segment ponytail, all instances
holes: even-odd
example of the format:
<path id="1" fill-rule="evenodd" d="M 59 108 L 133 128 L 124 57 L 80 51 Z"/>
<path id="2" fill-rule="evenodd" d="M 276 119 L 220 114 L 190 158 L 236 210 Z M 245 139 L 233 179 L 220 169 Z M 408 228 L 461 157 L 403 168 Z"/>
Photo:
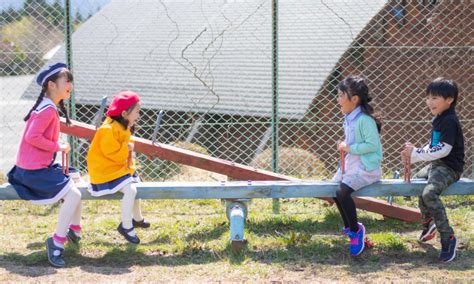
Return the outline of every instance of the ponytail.
<path id="1" fill-rule="evenodd" d="M 337 89 L 342 92 L 347 94 L 348 98 L 350 99 L 354 96 L 358 96 L 360 100 L 360 107 L 362 112 L 367 115 L 371 117 L 376 122 L 378 132 L 381 133 L 382 122 L 379 115 L 374 113 L 374 108 L 369 104 L 372 100 L 369 94 L 369 90 L 365 81 L 362 77 L 358 76 L 349 76 L 342 81 L 338 84 Z"/>
<path id="2" fill-rule="evenodd" d="M 66 118 L 66 125 L 69 126 L 71 125 L 71 122 L 67 111 L 64 103 L 64 100 L 61 100 L 58 104 L 62 112 Z"/>
<path id="3" fill-rule="evenodd" d="M 46 92 L 47 84 L 43 85 L 41 92 L 32 108 L 30 109 L 28 113 L 24 118 L 25 123 L 27 121 L 28 121 L 32 112 L 32 111 L 36 109 L 43 99 Z"/>
<path id="4" fill-rule="evenodd" d="M 369 99 L 364 102 L 365 101 L 361 101 L 360 108 L 361 106 L 361 111 L 365 114 L 370 116 L 375 121 L 377 128 L 378 132 L 381 133 L 381 132 L 382 123 L 380 117 L 376 112 L 375 114 L 374 109 L 369 103 L 371 100 L 370 96 Z"/>

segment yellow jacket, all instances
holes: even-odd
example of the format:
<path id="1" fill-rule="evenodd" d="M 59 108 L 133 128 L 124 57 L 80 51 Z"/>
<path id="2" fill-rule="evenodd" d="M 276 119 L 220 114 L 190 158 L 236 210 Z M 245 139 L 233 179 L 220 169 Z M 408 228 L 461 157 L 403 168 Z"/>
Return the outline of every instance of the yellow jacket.
<path id="1" fill-rule="evenodd" d="M 130 141 L 131 133 L 129 129 L 125 129 L 121 124 L 108 117 L 97 131 L 92 141 L 87 157 L 88 170 L 90 177 L 90 182 L 94 184 L 99 184 L 111 181 L 127 174 L 133 175 L 135 171 L 133 160 L 129 169 L 128 167 L 128 143 L 134 141 Z"/>

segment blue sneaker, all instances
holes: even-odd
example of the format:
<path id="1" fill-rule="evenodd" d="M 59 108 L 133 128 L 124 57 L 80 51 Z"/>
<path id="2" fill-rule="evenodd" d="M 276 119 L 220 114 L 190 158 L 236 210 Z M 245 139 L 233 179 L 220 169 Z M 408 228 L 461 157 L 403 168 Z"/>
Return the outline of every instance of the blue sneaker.
<path id="1" fill-rule="evenodd" d="M 350 239 L 350 255 L 353 256 L 357 256 L 363 252 L 365 246 L 364 242 L 365 234 L 365 228 L 362 223 L 358 223 L 359 229 L 357 232 L 354 232 L 350 231 L 348 235 Z"/>
<path id="2" fill-rule="evenodd" d="M 78 237 L 74 231 L 70 229 L 68 229 L 67 234 L 67 238 L 70 243 L 78 244 L 81 239 L 81 237 Z"/>
<path id="3" fill-rule="evenodd" d="M 343 227 L 341 230 L 342 235 L 347 236 L 348 236 L 349 232 L 350 232 L 350 228 L 348 227 Z"/>
<path id="4" fill-rule="evenodd" d="M 49 237 L 46 241 L 47 254 L 50 264 L 55 267 L 61 268 L 65 266 L 65 262 L 62 258 L 62 254 L 64 250 L 63 248 L 58 247 L 54 245 L 53 237 Z"/>
<path id="5" fill-rule="evenodd" d="M 456 256 L 456 252 L 457 246 L 458 245 L 457 240 L 454 235 L 453 235 L 446 239 L 441 239 L 441 241 L 442 249 L 438 259 L 442 262 L 449 262 L 453 260 Z"/>

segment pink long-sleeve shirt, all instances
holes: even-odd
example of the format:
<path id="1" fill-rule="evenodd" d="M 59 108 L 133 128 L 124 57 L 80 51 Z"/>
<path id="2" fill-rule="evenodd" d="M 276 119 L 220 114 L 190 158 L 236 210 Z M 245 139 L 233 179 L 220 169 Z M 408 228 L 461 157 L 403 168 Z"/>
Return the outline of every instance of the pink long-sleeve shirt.
<path id="1" fill-rule="evenodd" d="M 26 124 L 20 143 L 19 149 L 17 155 L 16 165 L 21 168 L 30 170 L 34 170 L 48 167 L 51 163 L 53 161 L 54 153 L 60 151 L 60 146 L 58 142 L 60 126 L 59 117 L 56 107 L 52 101 L 48 98 L 44 98 L 37 108 L 32 112 L 29 119 Z"/>

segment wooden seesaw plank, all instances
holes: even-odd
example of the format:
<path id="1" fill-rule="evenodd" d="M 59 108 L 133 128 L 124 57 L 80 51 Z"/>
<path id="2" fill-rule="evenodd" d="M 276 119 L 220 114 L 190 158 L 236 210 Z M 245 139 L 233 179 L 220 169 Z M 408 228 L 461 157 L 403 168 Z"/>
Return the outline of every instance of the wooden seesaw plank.
<path id="1" fill-rule="evenodd" d="M 243 199 L 266 198 L 293 198 L 334 197 L 339 184 L 328 181 L 255 181 L 250 184 L 240 181 L 231 181 L 224 184 L 217 182 L 145 182 L 137 184 L 138 193 L 137 198 L 146 199 Z M 357 196 L 420 196 L 426 183 L 426 180 L 415 180 L 411 183 L 405 183 L 399 180 L 382 180 L 382 181 L 366 187 L 354 193 Z M 462 179 L 449 187 L 442 195 L 474 195 L 474 180 Z M 0 185 L 0 200 L 17 200 L 19 198 L 12 186 L 8 184 Z M 83 194 L 83 199 L 89 200 L 106 199 L 122 199 L 122 194 L 107 195 L 99 197 L 92 197 L 87 190 L 85 184 L 77 186 Z"/>
<path id="2" fill-rule="evenodd" d="M 135 151 L 142 153 L 152 158 L 158 158 L 162 160 L 167 160 L 186 165 L 226 175 L 234 179 L 258 181 L 259 180 L 278 180 L 299 181 L 298 179 L 247 166 L 216 158 L 194 152 L 164 144 L 157 143 L 153 144 L 150 140 L 134 137 L 135 142 Z M 354 197 L 357 208 L 381 214 L 385 216 L 405 221 L 416 222 L 420 220 L 421 215 L 418 209 L 388 203 L 384 201 L 369 197 Z M 91 140 L 95 133 L 95 127 L 91 125 L 75 121 L 73 121 L 73 125 L 69 127 L 65 125 L 65 119 L 61 117 L 61 123 L 60 132 L 70 135 Z M 330 198 L 322 198 L 327 201 L 332 202 Z"/>

